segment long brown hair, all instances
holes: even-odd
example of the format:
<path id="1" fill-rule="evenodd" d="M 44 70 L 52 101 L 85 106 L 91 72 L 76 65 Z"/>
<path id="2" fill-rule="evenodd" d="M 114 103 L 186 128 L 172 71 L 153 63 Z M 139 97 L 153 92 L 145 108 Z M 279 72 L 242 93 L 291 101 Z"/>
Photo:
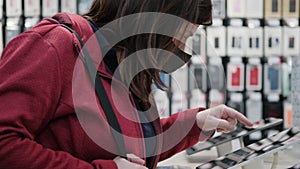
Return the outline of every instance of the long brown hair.
<path id="1" fill-rule="evenodd" d="M 102 27 L 103 25 L 121 17 L 137 13 L 146 12 L 157 12 L 175 15 L 195 24 L 206 25 L 210 25 L 212 21 L 211 11 L 212 7 L 211 0 L 94 0 L 88 13 L 84 14 L 83 16 L 95 23 L 98 27 Z M 174 45 L 173 38 L 162 35 L 152 34 L 142 34 L 127 38 L 119 43 L 114 48 L 118 54 L 117 56 L 119 63 L 132 53 L 143 49 L 154 48 L 158 48 L 177 53 L 180 50 Z M 154 69 L 146 69 L 136 75 L 130 83 L 130 90 L 143 102 L 149 102 L 149 95 L 151 92 L 153 83 L 162 89 L 167 87 L 162 81 L 159 74 L 162 70 Z M 122 77 L 126 77 L 127 73 L 134 70 L 138 66 L 143 66 L 143 60 L 140 60 L 140 65 L 133 64 L 126 67 L 133 70 L 120 71 Z M 161 62 L 166 63 L 170 58 L 170 56 L 159 57 L 157 52 L 154 57 L 157 57 Z M 190 58 L 184 58 L 186 61 Z M 176 27 L 175 30 L 170 31 L 176 31 Z"/>

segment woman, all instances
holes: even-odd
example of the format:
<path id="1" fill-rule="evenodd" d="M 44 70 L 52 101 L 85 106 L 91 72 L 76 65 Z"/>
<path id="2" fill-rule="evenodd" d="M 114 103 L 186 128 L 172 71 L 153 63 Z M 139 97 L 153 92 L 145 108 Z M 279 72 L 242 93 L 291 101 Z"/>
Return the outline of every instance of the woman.
<path id="1" fill-rule="evenodd" d="M 19 168 L 38 169 L 44 168 L 66 169 L 87 168 L 118 169 L 135 169 L 155 168 L 158 162 L 192 146 L 199 141 L 210 138 L 215 130 L 227 132 L 234 130 L 238 120 L 246 125 L 252 125 L 243 115 L 225 106 L 219 106 L 215 108 L 206 110 L 200 108 L 188 110 L 174 115 L 169 118 L 160 120 L 151 95 L 153 83 L 164 89 L 164 85 L 159 76 L 160 72 L 169 73 L 188 61 L 191 57 L 182 51 L 184 47 L 183 43 L 189 33 L 196 30 L 181 21 L 175 21 L 173 28 L 165 30 L 166 34 L 153 33 L 170 24 L 163 16 L 152 19 L 150 26 L 152 31 L 130 36 L 111 44 L 111 37 L 124 33 L 127 22 L 123 22 L 126 15 L 138 14 L 137 18 L 126 20 L 132 23 L 132 30 L 136 30 L 149 22 L 138 13 L 153 12 L 181 18 L 195 25 L 211 25 L 211 1 L 205 0 L 94 0 L 91 8 L 88 13 L 82 16 L 62 13 L 42 21 L 32 29 L 23 33 L 9 43 L 3 52 L 0 64 L 0 168 L 15 169 Z M 92 41 L 92 47 L 87 49 L 91 55 L 92 61 L 98 63 L 96 79 L 88 74 L 88 67 L 84 66 L 87 55 L 81 54 L 80 40 L 88 44 L 99 28 L 103 40 Z M 107 25 L 117 20 L 117 26 L 111 28 L 116 29 L 110 37 Z M 95 85 L 99 101 L 95 95 L 95 90 L 91 85 L 91 78 Z M 104 43 L 108 41 L 111 48 L 104 50 Z M 136 59 L 130 63 L 129 57 L 135 54 Z M 97 87 L 102 84 L 104 88 L 98 92 Z M 76 31 L 79 37 L 72 33 L 68 29 Z M 114 120 L 110 121 L 110 115 L 116 116 Z M 147 49 L 139 54 L 134 52 Z M 179 58 L 181 62 L 171 62 Z M 108 113 L 106 106 L 111 105 Z M 174 37 L 166 36 L 172 33 Z M 162 50 L 147 50 L 156 48 Z M 117 130 L 120 135 L 113 133 Z M 127 60 L 127 64 L 121 64 Z"/>

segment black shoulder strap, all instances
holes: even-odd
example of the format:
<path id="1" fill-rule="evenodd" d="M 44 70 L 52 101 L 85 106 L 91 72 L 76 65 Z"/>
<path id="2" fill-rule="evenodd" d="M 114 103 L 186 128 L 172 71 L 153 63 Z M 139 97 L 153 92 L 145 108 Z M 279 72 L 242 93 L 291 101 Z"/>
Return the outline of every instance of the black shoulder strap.
<path id="1" fill-rule="evenodd" d="M 68 30 L 75 35 L 80 43 L 83 55 L 84 55 L 83 60 L 85 66 L 88 71 L 92 84 L 95 86 L 95 90 L 98 98 L 106 116 L 108 122 L 110 126 L 111 132 L 117 144 L 118 148 L 120 154 L 119 155 L 124 158 L 127 158 L 127 155 L 124 140 L 122 133 L 122 131 L 114 111 L 108 97 L 104 87 L 102 83 L 100 75 L 97 73 L 95 78 L 95 75 L 93 75 L 93 72 L 97 72 L 97 70 L 92 59 L 84 45 L 84 43 L 78 33 L 74 30 L 68 26 L 64 24 L 60 24 L 60 25 Z"/>

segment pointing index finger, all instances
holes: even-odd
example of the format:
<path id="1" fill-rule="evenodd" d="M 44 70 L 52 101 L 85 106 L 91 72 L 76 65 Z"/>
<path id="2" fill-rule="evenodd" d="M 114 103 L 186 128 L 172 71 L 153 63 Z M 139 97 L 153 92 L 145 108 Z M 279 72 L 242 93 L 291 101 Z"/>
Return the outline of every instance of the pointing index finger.
<path id="1" fill-rule="evenodd" d="M 237 120 L 245 125 L 250 127 L 253 126 L 253 123 L 247 119 L 244 115 L 237 111 L 231 108 L 228 108 L 227 113 L 227 114 L 230 118 L 237 119 Z"/>

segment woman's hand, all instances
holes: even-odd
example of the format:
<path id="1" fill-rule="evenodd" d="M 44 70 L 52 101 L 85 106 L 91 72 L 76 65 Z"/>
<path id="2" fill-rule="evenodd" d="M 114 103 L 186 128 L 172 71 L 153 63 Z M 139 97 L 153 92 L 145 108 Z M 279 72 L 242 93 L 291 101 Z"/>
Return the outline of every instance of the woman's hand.
<path id="1" fill-rule="evenodd" d="M 230 132 L 235 130 L 238 121 L 242 123 L 247 126 L 252 126 L 253 124 L 243 115 L 237 111 L 224 105 L 221 105 L 216 107 L 205 110 L 198 113 L 196 117 L 198 127 L 205 131 L 217 130 L 219 132 Z"/>
<path id="2" fill-rule="evenodd" d="M 118 168 L 119 169 L 146 169 L 148 168 L 142 165 L 145 165 L 145 161 L 142 159 L 133 154 L 127 154 L 127 159 L 122 158 L 120 157 L 116 157 L 114 160 L 114 161 L 116 164 Z"/>

